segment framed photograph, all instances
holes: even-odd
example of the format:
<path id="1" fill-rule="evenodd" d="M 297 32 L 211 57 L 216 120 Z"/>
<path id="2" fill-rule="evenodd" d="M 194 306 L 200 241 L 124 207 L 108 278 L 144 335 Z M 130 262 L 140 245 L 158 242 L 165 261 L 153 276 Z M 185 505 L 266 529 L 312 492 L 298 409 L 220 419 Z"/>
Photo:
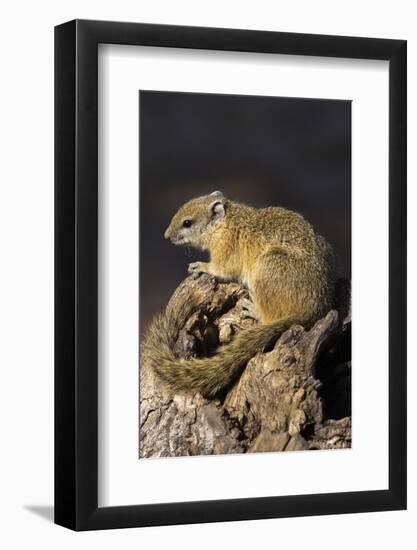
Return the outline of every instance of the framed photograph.
<path id="1" fill-rule="evenodd" d="M 76 20 L 55 28 L 55 523 L 76 530 L 84 530 L 406 509 L 406 41 L 396 40 Z"/>

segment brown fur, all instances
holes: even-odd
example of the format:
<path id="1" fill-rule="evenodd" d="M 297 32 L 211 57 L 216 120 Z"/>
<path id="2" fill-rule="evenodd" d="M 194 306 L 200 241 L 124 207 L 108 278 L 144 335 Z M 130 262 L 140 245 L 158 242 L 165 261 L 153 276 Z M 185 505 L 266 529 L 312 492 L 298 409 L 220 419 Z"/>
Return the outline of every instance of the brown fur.
<path id="1" fill-rule="evenodd" d="M 332 307 L 334 291 L 332 249 L 323 237 L 315 233 L 312 227 L 301 215 L 283 208 L 273 207 L 257 209 L 227 200 L 219 191 L 191 200 L 180 208 L 173 218 L 164 236 L 176 244 L 187 244 L 210 252 L 210 261 L 190 264 L 189 271 L 195 273 L 207 272 L 222 279 L 239 281 L 248 287 L 253 303 L 254 312 L 261 324 L 239 333 L 231 343 L 221 347 L 214 357 L 182 361 L 175 358 L 172 350 L 179 331 L 186 316 L 186 311 L 173 318 L 161 315 L 154 320 L 145 339 L 142 350 L 143 355 L 159 376 L 177 391 L 198 391 L 206 396 L 213 396 L 235 379 L 249 359 L 295 322 L 309 326 L 324 315 Z M 183 227 L 184 220 L 191 220 L 191 227 Z"/>

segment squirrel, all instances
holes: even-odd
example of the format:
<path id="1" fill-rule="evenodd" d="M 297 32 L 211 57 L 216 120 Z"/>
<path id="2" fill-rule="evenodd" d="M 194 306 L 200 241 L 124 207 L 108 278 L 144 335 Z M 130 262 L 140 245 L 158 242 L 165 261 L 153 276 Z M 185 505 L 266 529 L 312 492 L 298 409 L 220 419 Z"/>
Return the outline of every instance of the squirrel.
<path id="1" fill-rule="evenodd" d="M 210 253 L 210 262 L 191 262 L 188 271 L 193 274 L 208 273 L 222 280 L 239 282 L 248 288 L 250 299 L 245 302 L 246 314 L 256 319 L 259 323 L 238 333 L 230 343 L 220 346 L 214 356 L 185 360 L 177 359 L 173 351 L 176 339 L 186 317 L 186 312 L 180 312 L 176 315 L 161 314 L 154 318 L 144 340 L 142 348 L 143 358 L 163 381 L 175 391 L 201 393 L 204 397 L 211 398 L 235 381 L 250 358 L 270 344 L 292 325 L 298 323 L 309 328 L 332 308 L 334 299 L 334 258 L 331 245 L 298 213 L 281 207 L 254 208 L 229 200 L 219 190 L 210 194 L 193 199 L 183 205 L 173 217 L 163 236 L 176 245 L 188 245 Z"/>

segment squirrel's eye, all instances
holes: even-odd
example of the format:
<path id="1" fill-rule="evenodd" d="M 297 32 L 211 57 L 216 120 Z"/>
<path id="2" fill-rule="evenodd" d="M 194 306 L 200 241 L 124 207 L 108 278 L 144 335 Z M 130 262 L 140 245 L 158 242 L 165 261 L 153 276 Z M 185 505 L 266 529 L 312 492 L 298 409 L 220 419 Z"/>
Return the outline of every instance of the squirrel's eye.
<path id="1" fill-rule="evenodd" d="M 185 219 L 183 222 L 183 227 L 189 228 L 192 224 L 192 220 L 188 219 Z"/>

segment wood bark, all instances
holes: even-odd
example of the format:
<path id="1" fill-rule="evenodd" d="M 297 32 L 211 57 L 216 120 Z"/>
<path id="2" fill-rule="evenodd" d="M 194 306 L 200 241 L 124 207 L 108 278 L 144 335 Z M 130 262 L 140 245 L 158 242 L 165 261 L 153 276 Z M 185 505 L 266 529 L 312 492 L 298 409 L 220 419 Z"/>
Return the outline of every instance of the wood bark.
<path id="1" fill-rule="evenodd" d="M 140 366 L 140 402 L 139 457 L 181 456 L 235 453 L 347 448 L 351 446 L 351 396 L 350 392 L 351 346 L 350 284 L 345 280 L 338 280 L 336 307 L 308 331 L 299 325 L 291 326 L 268 350 L 255 354 L 248 362 L 236 383 L 215 399 L 207 400 L 199 394 L 175 395 L 155 375 L 143 360 Z M 199 304 L 198 308 L 184 323 L 175 345 L 175 355 L 183 359 L 211 354 L 218 346 L 228 343 L 235 334 L 256 322 L 245 317 L 242 301 L 248 297 L 247 291 L 237 283 L 225 283 L 205 274 L 198 277 L 189 276 L 177 287 L 166 308 L 167 315 L 176 315 L 185 301 L 190 300 Z"/>

